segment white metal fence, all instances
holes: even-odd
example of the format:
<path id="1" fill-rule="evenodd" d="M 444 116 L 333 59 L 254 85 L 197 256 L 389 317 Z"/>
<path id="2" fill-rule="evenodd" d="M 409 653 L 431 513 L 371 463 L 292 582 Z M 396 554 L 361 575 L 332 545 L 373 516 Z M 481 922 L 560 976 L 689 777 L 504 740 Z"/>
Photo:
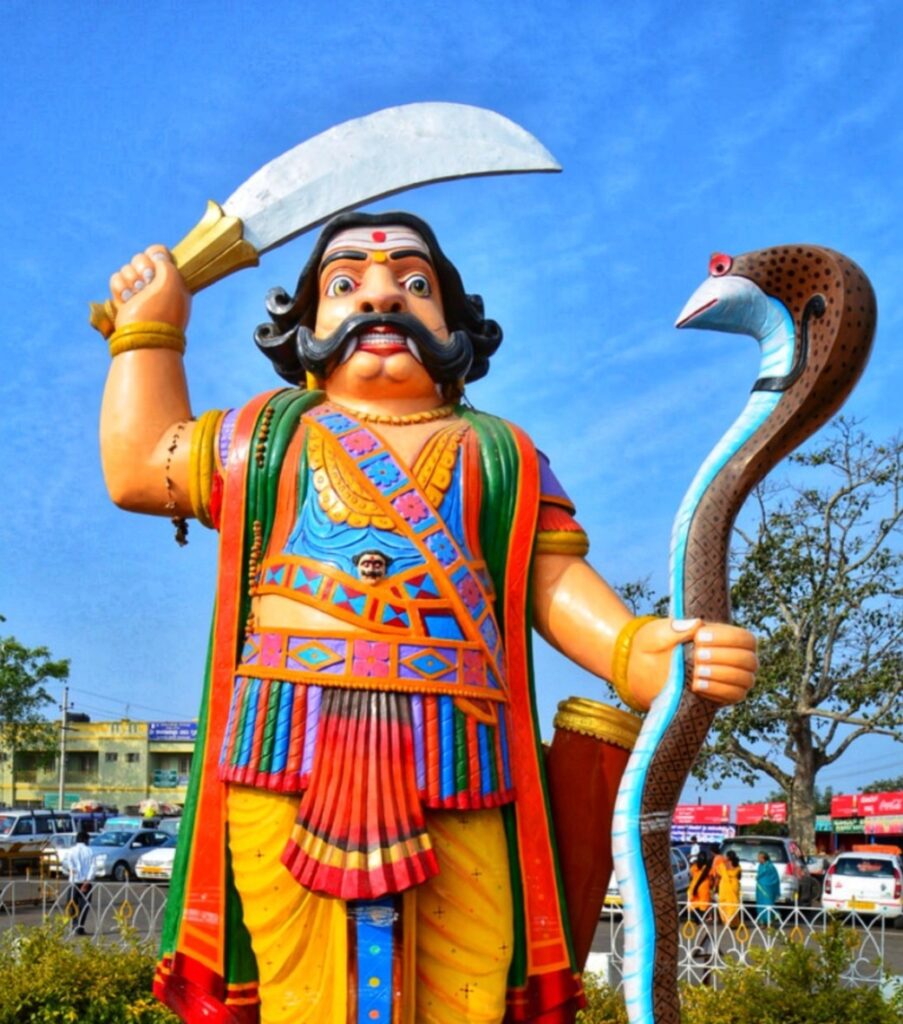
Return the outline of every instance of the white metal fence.
<path id="1" fill-rule="evenodd" d="M 770 921 L 756 919 L 755 908 L 746 906 L 732 928 L 723 924 L 714 905 L 701 918 L 691 915 L 687 906 L 682 904 L 678 952 L 678 972 L 680 980 L 695 984 L 717 984 L 719 974 L 730 965 L 754 966 L 759 952 L 795 942 L 812 947 L 833 921 L 840 920 L 847 932 L 851 962 L 842 979 L 850 984 L 882 984 L 886 978 L 884 967 L 886 930 L 888 926 L 882 917 L 846 913 L 841 915 L 816 908 L 788 907 L 774 911 Z M 603 917 L 602 928 L 607 931 L 608 954 L 591 959 L 588 968 L 601 970 L 609 984 L 620 986 L 623 957 L 623 919 L 619 913 Z"/>
<path id="2" fill-rule="evenodd" d="M 98 882 L 93 884 L 85 923 L 88 939 L 102 940 L 121 935 L 124 926 L 134 930 L 139 937 L 147 939 L 160 937 L 168 886 L 151 883 L 132 883 Z M 59 916 L 73 918 L 76 910 L 68 881 L 14 879 L 0 883 L 0 929 L 20 924 L 38 924 L 46 919 Z"/>
<path id="3" fill-rule="evenodd" d="M 837 916 L 816 908 L 782 908 L 770 924 L 756 920 L 754 910 L 746 908 L 737 927 L 725 927 L 713 906 L 700 920 L 689 915 L 688 908 L 682 905 L 678 953 L 679 978 L 694 984 L 717 984 L 719 974 L 729 965 L 753 966 L 757 951 L 768 950 L 791 941 L 811 946 Z M 160 883 L 123 882 L 98 882 L 93 885 L 86 925 L 87 939 L 70 934 L 72 941 L 109 941 L 120 936 L 125 925 L 142 938 L 156 940 L 160 936 L 168 887 Z M 18 924 L 38 924 L 49 918 L 75 916 L 69 883 L 58 879 L 0 881 L 0 930 Z M 886 977 L 884 970 L 886 924 L 883 918 L 844 914 L 842 919 L 850 938 L 851 964 L 843 978 L 851 984 L 881 984 Z M 623 921 L 620 914 L 602 917 L 596 943 L 608 948 L 606 954 L 591 957 L 588 969 L 601 970 L 608 982 L 616 987 L 620 984 L 623 955 Z"/>

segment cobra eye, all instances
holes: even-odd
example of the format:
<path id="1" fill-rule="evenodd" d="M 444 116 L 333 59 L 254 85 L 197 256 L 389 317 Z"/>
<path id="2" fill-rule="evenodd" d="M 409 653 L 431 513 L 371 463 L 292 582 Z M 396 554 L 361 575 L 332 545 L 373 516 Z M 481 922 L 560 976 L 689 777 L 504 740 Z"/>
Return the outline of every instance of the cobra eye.
<path id="1" fill-rule="evenodd" d="M 338 275 L 330 280 L 325 293 L 328 297 L 338 297 L 347 295 L 354 291 L 356 286 L 354 280 L 350 277 L 346 275 Z"/>
<path id="2" fill-rule="evenodd" d="M 728 273 L 731 269 L 733 261 L 731 256 L 721 253 L 716 253 L 711 256 L 709 263 L 709 274 L 716 277 L 723 276 Z"/>
<path id="3" fill-rule="evenodd" d="M 431 286 L 429 280 L 425 275 L 419 274 L 414 274 L 407 278 L 405 282 L 405 286 L 410 293 L 418 297 L 429 297 L 431 294 Z"/>

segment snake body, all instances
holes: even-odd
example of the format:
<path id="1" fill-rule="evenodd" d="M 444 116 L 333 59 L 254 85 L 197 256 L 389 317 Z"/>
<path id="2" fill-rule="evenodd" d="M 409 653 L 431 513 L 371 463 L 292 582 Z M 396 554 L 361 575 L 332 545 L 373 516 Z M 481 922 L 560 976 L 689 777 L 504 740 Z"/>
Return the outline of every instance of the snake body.
<path id="1" fill-rule="evenodd" d="M 712 278 L 699 289 L 701 318 L 692 313 L 681 324 L 755 334 L 742 320 L 752 305 L 764 327 L 757 333 L 762 347 L 760 374 L 745 408 L 700 468 L 677 514 L 672 535 L 670 582 L 673 617 L 730 622 L 727 558 L 734 520 L 750 490 L 783 458 L 801 444 L 832 416 L 850 393 L 867 360 L 876 323 L 875 295 L 865 274 L 849 258 L 826 248 L 803 245 L 771 248 L 713 262 Z M 670 828 L 673 811 L 717 709 L 716 704 L 691 692 L 692 646 L 675 651 L 668 681 L 649 711 L 621 783 L 613 823 L 614 862 L 624 903 L 624 990 L 631 1024 L 679 1024 L 680 1010 L 677 983 L 678 916 L 670 860 Z M 731 311 L 713 316 L 722 283 L 746 298 L 737 322 L 731 322 Z"/>

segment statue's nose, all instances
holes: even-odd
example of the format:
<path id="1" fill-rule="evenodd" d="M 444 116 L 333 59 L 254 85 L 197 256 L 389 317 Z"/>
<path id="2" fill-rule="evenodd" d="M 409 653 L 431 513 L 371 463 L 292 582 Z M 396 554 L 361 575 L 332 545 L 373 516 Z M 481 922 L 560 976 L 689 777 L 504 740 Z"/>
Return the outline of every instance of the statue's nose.
<path id="1" fill-rule="evenodd" d="M 406 293 L 387 266 L 376 264 L 367 269 L 357 291 L 356 297 L 359 311 L 373 313 L 404 312 L 406 308 Z"/>

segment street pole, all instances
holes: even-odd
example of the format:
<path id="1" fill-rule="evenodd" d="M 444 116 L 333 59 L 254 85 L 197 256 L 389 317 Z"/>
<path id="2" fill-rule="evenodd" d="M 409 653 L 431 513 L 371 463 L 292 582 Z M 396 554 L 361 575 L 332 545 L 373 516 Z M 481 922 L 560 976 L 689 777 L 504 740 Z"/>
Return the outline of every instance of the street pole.
<path id="1" fill-rule="evenodd" d="M 65 772 L 66 740 L 68 707 L 68 685 L 64 683 L 63 690 L 63 702 L 61 706 L 62 718 L 61 718 L 60 741 L 59 786 L 58 793 L 58 810 L 64 810 Z"/>

